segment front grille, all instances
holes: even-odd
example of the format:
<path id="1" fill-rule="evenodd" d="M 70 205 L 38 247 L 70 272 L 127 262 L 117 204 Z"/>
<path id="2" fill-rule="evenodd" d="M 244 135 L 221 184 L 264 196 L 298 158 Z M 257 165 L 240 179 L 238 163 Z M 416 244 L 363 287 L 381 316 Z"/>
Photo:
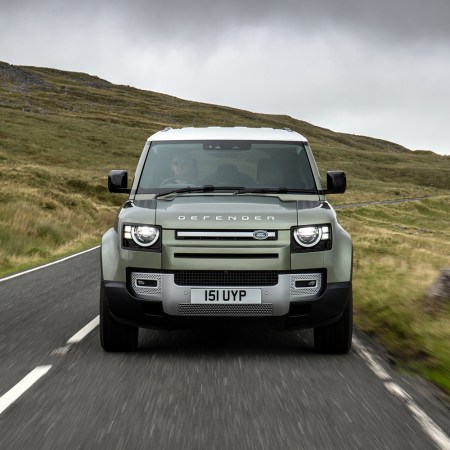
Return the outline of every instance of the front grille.
<path id="1" fill-rule="evenodd" d="M 245 230 L 238 230 L 230 231 L 221 230 L 217 231 L 205 230 L 178 230 L 176 233 L 176 239 L 185 240 L 193 239 L 194 240 L 248 240 L 252 241 L 257 240 L 277 240 L 277 231 L 254 230 L 249 231 Z"/>
<path id="2" fill-rule="evenodd" d="M 271 316 L 273 313 L 273 304 L 254 304 L 228 305 L 207 305 L 183 303 L 179 305 L 179 314 L 185 316 L 229 316 L 238 317 L 261 316 Z"/>
<path id="3" fill-rule="evenodd" d="M 274 271 L 190 271 L 176 271 L 174 275 L 175 284 L 181 286 L 214 286 L 227 287 L 274 286 L 278 284 L 278 272 Z"/>

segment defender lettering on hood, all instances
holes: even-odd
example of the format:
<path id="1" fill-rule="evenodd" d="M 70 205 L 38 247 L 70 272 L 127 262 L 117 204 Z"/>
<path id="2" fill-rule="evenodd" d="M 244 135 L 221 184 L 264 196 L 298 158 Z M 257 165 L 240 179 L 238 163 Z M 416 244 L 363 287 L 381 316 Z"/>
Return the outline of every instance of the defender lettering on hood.
<path id="1" fill-rule="evenodd" d="M 288 229 L 297 222 L 298 211 L 296 202 L 290 201 L 282 201 L 276 196 L 245 196 L 221 195 L 216 197 L 195 195 L 195 196 L 181 195 L 170 200 L 159 200 L 155 212 L 155 221 L 164 228 L 175 229 L 181 226 L 192 228 L 210 228 L 215 230 L 226 229 L 230 227 L 256 230 L 264 227 Z"/>
<path id="2" fill-rule="evenodd" d="M 196 221 L 202 221 L 200 220 L 206 221 L 210 220 L 223 221 L 247 221 L 251 220 L 260 221 L 274 221 L 276 220 L 274 216 L 264 216 L 266 217 L 260 216 L 178 216 L 178 220 L 183 221 L 187 220 Z"/>

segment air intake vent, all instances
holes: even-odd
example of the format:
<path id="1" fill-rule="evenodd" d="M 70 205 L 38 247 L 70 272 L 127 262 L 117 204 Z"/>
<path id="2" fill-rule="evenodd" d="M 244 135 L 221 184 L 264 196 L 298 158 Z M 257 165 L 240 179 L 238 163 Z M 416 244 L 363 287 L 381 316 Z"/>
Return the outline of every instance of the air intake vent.
<path id="1" fill-rule="evenodd" d="M 221 304 L 215 305 L 205 305 L 184 303 L 179 305 L 179 314 L 185 316 L 219 316 L 238 317 L 261 316 L 271 316 L 273 313 L 273 305 L 271 304 L 222 305 Z"/>
<path id="2" fill-rule="evenodd" d="M 181 286 L 211 286 L 230 287 L 273 286 L 278 285 L 278 272 L 272 271 L 177 271 L 175 274 L 175 284 Z"/>

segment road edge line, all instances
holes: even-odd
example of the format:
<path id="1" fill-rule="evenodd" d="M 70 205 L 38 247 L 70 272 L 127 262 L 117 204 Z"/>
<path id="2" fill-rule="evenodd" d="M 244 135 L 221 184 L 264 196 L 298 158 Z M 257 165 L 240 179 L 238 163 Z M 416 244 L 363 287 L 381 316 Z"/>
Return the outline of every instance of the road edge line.
<path id="1" fill-rule="evenodd" d="M 413 400 L 398 384 L 394 382 L 390 376 L 374 358 L 363 344 L 357 338 L 353 337 L 354 348 L 360 357 L 364 360 L 368 367 L 382 382 L 386 390 L 392 395 L 401 401 L 411 413 L 413 417 L 430 439 L 442 450 L 450 450 L 450 438 Z"/>
<path id="2" fill-rule="evenodd" d="M 97 249 L 101 247 L 99 245 L 89 249 L 76 253 L 55 261 L 30 269 L 2 278 L 0 278 L 0 283 L 12 279 L 16 278 L 20 276 L 28 274 L 38 270 L 46 268 L 56 264 L 61 263 L 73 258 L 87 253 Z"/>

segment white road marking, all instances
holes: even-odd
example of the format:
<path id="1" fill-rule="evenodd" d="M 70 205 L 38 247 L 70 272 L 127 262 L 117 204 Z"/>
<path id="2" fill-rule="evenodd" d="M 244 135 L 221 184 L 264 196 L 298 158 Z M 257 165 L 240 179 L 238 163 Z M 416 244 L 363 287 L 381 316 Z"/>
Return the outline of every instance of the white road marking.
<path id="1" fill-rule="evenodd" d="M 366 362 L 374 374 L 383 381 L 385 388 L 393 395 L 403 402 L 412 414 L 414 418 L 419 424 L 423 430 L 433 441 L 440 450 L 450 450 L 450 438 L 413 400 L 397 383 L 393 382 L 390 376 L 373 357 L 361 342 L 357 339 L 353 337 L 353 343 L 356 350 L 359 354 Z"/>
<path id="2" fill-rule="evenodd" d="M 384 383 L 386 388 L 389 392 L 405 402 L 412 400 L 410 396 L 399 386 L 394 382 L 387 382 L 385 383 Z"/>
<path id="3" fill-rule="evenodd" d="M 66 344 L 71 345 L 79 342 L 85 337 L 99 325 L 99 316 L 97 316 L 90 322 L 84 327 L 69 339 Z"/>
<path id="4" fill-rule="evenodd" d="M 9 276 L 4 278 L 0 278 L 0 283 L 32 272 L 63 262 L 80 255 L 90 252 L 99 248 L 101 246 L 97 246 L 87 250 L 74 254 L 53 262 L 40 266 Z"/>
<path id="5" fill-rule="evenodd" d="M 0 414 L 22 395 L 26 391 L 36 382 L 49 371 L 52 366 L 50 365 L 46 365 L 44 366 L 38 366 L 11 389 L 0 398 Z M 0 279 L 0 283 L 56 264 L 64 262 L 77 256 L 85 254 L 99 248 L 101 246 L 97 246 L 92 248 L 69 256 L 53 262 L 4 278 Z M 67 341 L 68 346 L 80 342 L 85 337 L 94 329 L 99 325 L 99 315 L 78 332 Z"/>
<path id="6" fill-rule="evenodd" d="M 390 380 L 391 378 L 390 376 L 373 357 L 359 340 L 353 337 L 353 345 L 356 349 L 360 355 L 367 363 L 371 369 L 379 379 L 383 380 Z"/>
<path id="7" fill-rule="evenodd" d="M 450 438 L 443 431 L 443 430 L 432 421 L 421 408 L 420 408 L 411 400 L 407 402 L 407 408 L 411 411 L 417 422 L 421 424 L 422 428 L 426 430 L 427 433 L 441 450 L 450 450 Z"/>
<path id="8" fill-rule="evenodd" d="M 50 355 L 55 356 L 53 355 L 59 356 L 63 356 L 69 352 L 71 348 L 70 344 L 65 346 L 61 347 L 55 349 L 50 352 Z"/>
<path id="9" fill-rule="evenodd" d="M 19 398 L 22 395 L 35 383 L 51 369 L 52 365 L 46 365 L 42 366 L 38 366 L 11 389 L 0 398 L 0 414 Z M 69 350 L 71 345 L 78 343 L 99 325 L 99 315 L 90 322 L 67 341 L 66 346 L 51 353 L 54 354 L 66 354 Z"/>
<path id="10" fill-rule="evenodd" d="M 37 367 L 27 375 L 18 383 L 1 397 L 0 398 L 0 415 L 13 403 L 29 389 L 33 385 L 51 369 L 52 365 L 45 365 Z M 70 349 L 70 345 L 78 343 L 99 325 L 99 315 L 90 322 L 67 341 L 67 345 L 61 353 L 64 354 Z M 90 249 L 77 253 L 56 261 L 7 277 L 0 279 L 0 283 L 44 268 L 63 262 L 80 255 L 90 252 L 99 248 L 101 246 L 97 246 Z"/>
<path id="11" fill-rule="evenodd" d="M 35 383 L 51 369 L 52 365 L 48 365 L 44 366 L 39 366 L 37 367 L 27 375 L 23 379 L 0 398 L 0 414 L 19 398 L 23 394 Z"/>

